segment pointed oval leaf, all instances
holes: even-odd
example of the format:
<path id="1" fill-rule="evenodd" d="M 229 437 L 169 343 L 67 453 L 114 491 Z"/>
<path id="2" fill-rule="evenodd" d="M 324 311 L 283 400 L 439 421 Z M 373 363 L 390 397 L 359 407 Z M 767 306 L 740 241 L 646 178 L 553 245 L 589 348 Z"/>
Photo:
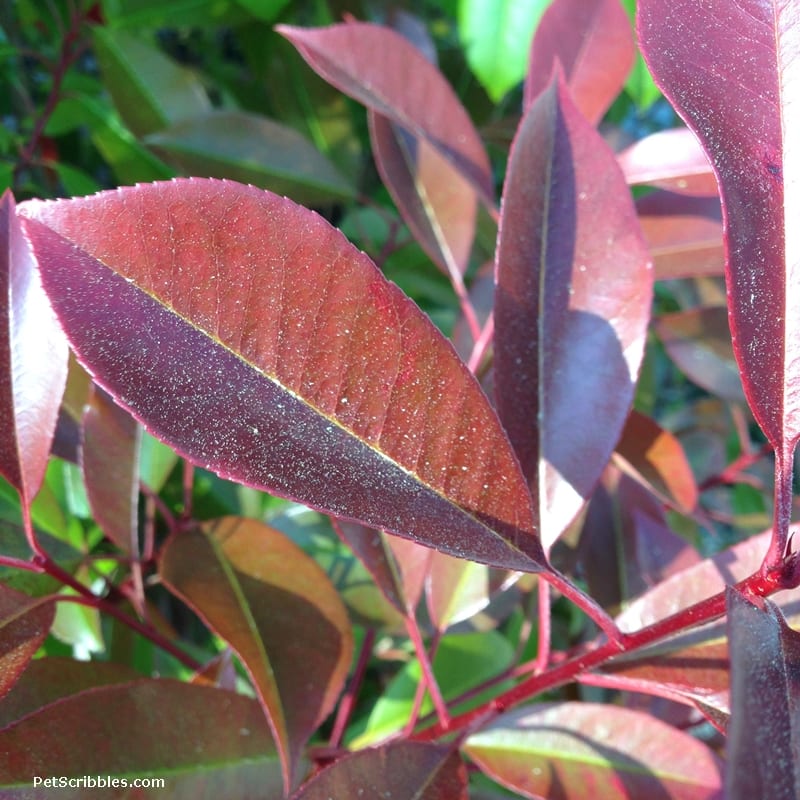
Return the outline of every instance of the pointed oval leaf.
<path id="1" fill-rule="evenodd" d="M 466 768 L 454 748 L 435 744 L 412 742 L 398 742 L 377 748 L 360 751 L 344 757 L 320 772 L 292 796 L 291 800 L 330 800 L 334 798 L 391 798 L 395 800 L 468 800 Z"/>
<path id="2" fill-rule="evenodd" d="M 494 191 L 489 160 L 480 138 L 463 106 L 437 67 L 400 34 L 377 25 L 355 22 L 316 29 L 306 29 L 284 25 L 276 25 L 276 30 L 292 42 L 303 57 L 316 72 L 341 91 L 433 145 L 472 182 L 488 202 L 492 202 Z"/>
<path id="3" fill-rule="evenodd" d="M 466 52 L 468 64 L 495 104 L 512 88 L 524 79 L 532 37 L 549 0 L 460 0 L 458 6 L 458 19 L 459 37 Z"/>
<path id="4" fill-rule="evenodd" d="M 706 745 L 688 734 L 642 712 L 602 704 L 573 702 L 556 704 L 542 704 L 505 714 L 478 733 L 469 737 L 462 749 L 484 771 L 503 785 L 529 798 L 558 797 L 564 800 L 582 800 L 587 797 L 587 787 L 591 787 L 591 796 L 610 800 L 636 798 L 690 798 L 694 800 L 721 800 L 722 763 Z"/>
<path id="5" fill-rule="evenodd" d="M 252 519 L 229 517 L 204 525 L 202 529 L 177 533 L 169 539 L 162 552 L 159 568 L 163 581 L 235 649 L 249 673 L 271 725 L 287 775 L 287 785 L 293 785 L 303 746 L 334 706 L 343 688 L 352 656 L 352 637 L 347 613 L 333 585 L 316 562 L 280 532 Z"/>
<path id="6" fill-rule="evenodd" d="M 291 196 L 295 201 L 309 205 L 328 204 L 353 197 L 356 189 L 309 141 L 292 128 L 261 116 L 240 111 L 214 110 L 198 116 L 179 120 L 167 128 L 147 137 L 146 143 L 166 161 L 187 174 L 197 176 L 227 178 L 269 189 L 277 194 Z"/>
<path id="7" fill-rule="evenodd" d="M 700 5 L 690 0 L 646 0 L 639 4 L 639 30 L 643 54 L 661 88 L 700 140 L 713 165 L 720 188 L 726 231 L 726 268 L 731 333 L 747 399 L 756 418 L 784 464 L 776 503 L 776 535 L 783 538 L 790 514 L 790 460 L 800 435 L 800 233 L 796 220 L 799 197 L 800 117 L 800 10 L 796 3 L 779 0 L 744 0 L 735 4 L 717 0 Z"/>
<path id="8" fill-rule="evenodd" d="M 126 684 L 98 687 L 66 697 L 45 707 L 0 731 L 0 752 L 4 757 L 0 778 L 0 793 L 4 797 L 44 800 L 55 790 L 41 786 L 32 791 L 33 776 L 95 777 L 114 778 L 121 782 L 115 787 L 83 787 L 63 796 L 76 798 L 94 795 L 107 797 L 130 796 L 151 800 L 168 796 L 209 800 L 283 796 L 279 763 L 266 722 L 257 701 L 227 691 L 168 680 L 143 680 Z M 131 785 L 135 778 L 164 778 L 164 785 L 133 789 Z M 76 720 L 80 720 L 80 735 L 76 735 Z"/>
<path id="9" fill-rule="evenodd" d="M 659 426 L 652 418 L 633 410 L 629 416 L 615 450 L 615 462 L 619 468 L 631 475 L 668 503 L 674 504 L 678 509 L 687 514 L 693 511 L 698 502 L 698 489 L 692 470 L 680 441 L 672 434 Z"/>
<path id="10" fill-rule="evenodd" d="M 733 800 L 747 800 L 758 797 L 790 800 L 800 796 L 800 666 L 800 634 L 790 628 L 776 606 L 767 600 L 746 597 L 730 586 L 727 590 L 727 600 L 731 666 L 731 720 L 728 743 L 727 796 Z"/>
<path id="11" fill-rule="evenodd" d="M 703 196 L 718 196 L 717 183 L 707 156 L 694 133 L 687 128 L 675 128 L 654 133 L 634 143 L 618 155 L 619 164 L 629 184 L 647 184 L 674 192 Z"/>
<path id="12" fill-rule="evenodd" d="M 6 694 L 23 672 L 49 632 L 53 622 L 55 609 L 52 597 L 33 598 L 0 584 L 0 697 Z"/>
<path id="13" fill-rule="evenodd" d="M 525 86 L 525 106 L 526 110 L 547 85 L 555 62 L 560 63 L 575 104 L 589 121 L 596 125 L 622 90 L 633 65 L 636 49 L 630 20 L 618 0 L 555 0 L 544 13 L 533 37 Z"/>
<path id="14" fill-rule="evenodd" d="M 50 297 L 79 357 L 98 382 L 152 432 L 194 462 L 240 482 L 288 496 L 335 514 L 411 538 L 455 555 L 514 569 L 538 571 L 544 563 L 526 486 L 502 428 L 474 378 L 425 316 L 362 254 L 318 216 L 284 198 L 229 182 L 194 180 L 141 186 L 69 201 L 27 203 L 26 222 Z"/>
<path id="15" fill-rule="evenodd" d="M 139 553 L 138 538 L 139 449 L 141 429 L 133 418 L 113 402 L 104 391 L 94 386 L 83 419 L 83 438 L 81 452 L 81 463 L 87 497 L 94 519 L 108 537 L 125 552 L 135 556 Z"/>
<path id="16" fill-rule="evenodd" d="M 695 197 L 659 190 L 637 198 L 636 205 L 640 224 L 654 261 L 656 280 L 724 274 L 724 256 L 721 208 L 718 196 Z"/>
<path id="17" fill-rule="evenodd" d="M 0 199 L 0 473 L 20 493 L 23 503 L 29 504 L 41 486 L 54 435 L 60 401 L 66 382 L 68 352 L 65 339 L 45 293 L 29 246 L 22 233 L 11 193 L 7 190 Z"/>
<path id="18" fill-rule="evenodd" d="M 434 262 L 447 274 L 460 275 L 466 271 L 475 234 L 478 198 L 473 186 L 426 140 L 415 137 L 387 118 L 370 110 L 369 115 L 370 135 L 375 161 L 383 181 L 414 236 Z"/>
<path id="19" fill-rule="evenodd" d="M 539 526 L 545 547 L 550 547 L 578 512 L 609 458 L 629 411 L 645 341 L 653 282 L 652 268 L 627 187 L 610 149 L 572 103 L 559 75 L 525 115 L 512 149 L 504 193 L 496 257 L 495 338 L 495 391 L 498 411 L 532 487 L 538 492 Z"/>
<path id="20" fill-rule="evenodd" d="M 118 30 L 105 26 L 96 26 L 92 28 L 94 49 L 103 77 L 103 83 L 125 123 L 136 136 L 140 137 L 161 129 L 180 118 L 195 116 L 211 109 L 211 103 L 201 80 L 190 70 L 174 62 L 153 44 L 124 30 Z"/>

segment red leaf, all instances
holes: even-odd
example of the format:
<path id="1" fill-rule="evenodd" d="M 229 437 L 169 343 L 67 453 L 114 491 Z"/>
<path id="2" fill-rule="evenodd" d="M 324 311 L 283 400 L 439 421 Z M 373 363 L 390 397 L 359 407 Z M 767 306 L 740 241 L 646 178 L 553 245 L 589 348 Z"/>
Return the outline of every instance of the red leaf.
<path id="1" fill-rule="evenodd" d="M 583 800 L 588 797 L 618 800 L 671 797 L 695 800 L 720 800 L 722 779 L 720 761 L 704 743 L 644 713 L 608 705 L 572 702 L 555 704 L 543 703 L 504 714 L 478 733 L 469 737 L 462 750 L 485 772 L 507 788 L 533 799 Z"/>
<path id="2" fill-rule="evenodd" d="M 20 493 L 23 504 L 28 505 L 41 487 L 55 429 L 60 401 L 66 381 L 68 352 L 66 342 L 41 286 L 40 277 L 16 216 L 14 198 L 7 190 L 0 199 L 0 472 Z"/>
<path id="3" fill-rule="evenodd" d="M 538 490 L 539 526 L 545 547 L 550 547 L 581 508 L 609 458 L 627 416 L 644 347 L 652 289 L 652 270 L 626 184 L 608 147 L 575 108 L 562 81 L 557 78 L 526 114 L 512 149 L 505 189 L 496 258 L 497 288 L 495 303 L 495 390 L 498 410 L 531 485 Z"/>
<path id="4" fill-rule="evenodd" d="M 199 179 L 141 186 L 74 200 L 25 204 L 24 211 L 46 288 L 80 359 L 100 383 L 147 428 L 192 461 L 233 480 L 297 499 L 334 514 L 415 539 L 454 555 L 516 569 L 538 571 L 545 562 L 533 519 L 528 490 L 497 418 L 475 380 L 428 319 L 355 248 L 318 216 L 286 199 L 239 184 Z"/>
<path id="5" fill-rule="evenodd" d="M 162 553 L 159 570 L 165 583 L 234 648 L 249 673 L 271 725 L 284 766 L 288 786 L 294 785 L 303 745 L 334 707 L 343 687 L 353 654 L 349 620 L 337 592 L 321 568 L 285 535 L 255 520 L 230 517 L 205 525 L 204 529 L 177 533 L 169 539 Z"/>
<path id="6" fill-rule="evenodd" d="M 798 198 L 798 108 L 800 104 L 800 7 L 784 0 L 743 0 L 734 4 L 721 0 L 700 4 L 692 0 L 644 0 L 638 5 L 641 48 L 656 81 L 700 140 L 711 161 L 719 184 L 726 230 L 727 278 L 731 333 L 747 399 L 756 418 L 777 453 L 775 533 L 769 553 L 772 565 L 783 559 L 791 513 L 791 463 L 800 432 L 800 236 L 796 222 Z"/>
<path id="7" fill-rule="evenodd" d="M 109 538 L 126 553 L 138 555 L 138 539 L 139 445 L 142 431 L 135 420 L 112 401 L 105 392 L 95 387 L 84 415 L 81 461 L 88 500 L 95 520 Z"/>
<path id="8" fill-rule="evenodd" d="M 44 798 L 55 789 L 40 787 L 41 792 L 30 793 L 34 776 L 77 778 L 117 778 L 117 789 L 108 786 L 65 789 L 70 797 L 105 797 L 134 796 L 151 800 L 166 796 L 208 800 L 282 796 L 280 772 L 273 742 L 257 701 L 230 692 L 168 680 L 141 680 L 132 683 L 98 687 L 75 694 L 46 706 L 0 732 L 0 752 L 5 756 L 0 777 L 0 794 L 5 797 L 21 796 L 20 786 L 29 790 L 26 796 Z M 164 777 L 165 786 L 133 789 L 131 785 L 135 778 Z"/>
<path id="9" fill-rule="evenodd" d="M 695 135 L 688 128 L 677 128 L 652 134 L 634 143 L 618 155 L 618 161 L 629 184 L 647 184 L 671 191 L 694 195 L 717 197 L 718 191 L 716 182 L 709 160 Z"/>
<path id="10" fill-rule="evenodd" d="M 447 274 L 460 283 L 460 275 L 466 271 L 474 239 L 478 200 L 475 190 L 466 178 L 437 149 L 424 139 L 416 138 L 387 117 L 369 111 L 370 135 L 375 161 L 383 181 L 414 236 L 434 262 Z"/>
<path id="11" fill-rule="evenodd" d="M 698 501 L 698 488 L 688 460 L 682 446 L 676 437 L 662 428 L 652 419 L 633 410 L 629 416 L 615 450 L 615 462 L 619 468 L 636 478 L 666 502 L 672 504 L 685 513 L 693 511 Z"/>
<path id="12" fill-rule="evenodd" d="M 720 202 L 718 196 L 708 197 L 689 196 L 665 191 L 655 191 L 637 199 L 636 206 L 642 230 L 654 260 L 656 280 L 723 274 L 724 269 L 723 233 Z"/>
<path id="13" fill-rule="evenodd" d="M 52 597 L 34 598 L 11 589 L 0 583 L 0 698 L 7 693 L 25 669 L 47 635 L 53 622 L 55 610 Z"/>
<path id="14" fill-rule="evenodd" d="M 390 119 L 415 136 L 427 140 L 470 180 L 488 202 L 494 197 L 493 181 L 487 153 L 469 117 L 450 86 L 436 67 L 400 34 L 377 25 L 354 22 L 325 28 L 307 29 L 284 25 L 276 25 L 276 30 L 290 40 L 313 69 L 336 88 L 378 113 Z"/>
<path id="15" fill-rule="evenodd" d="M 573 100 L 578 108 L 591 123 L 597 124 L 620 92 L 634 63 L 635 45 L 629 18 L 618 0 L 555 0 L 543 14 L 533 38 L 528 71 L 525 83 L 525 109 L 529 107 L 540 93 L 546 89 L 556 62 L 561 63 Z"/>
<path id="16" fill-rule="evenodd" d="M 727 590 L 728 621 L 731 659 L 731 700 L 732 710 L 728 744 L 727 795 L 731 800 L 747 800 L 758 797 L 792 800 L 800 795 L 800 748 L 797 743 L 800 732 L 800 634 L 788 627 L 778 608 L 768 600 L 746 597 L 732 587 Z"/>
<path id="17" fill-rule="evenodd" d="M 398 742 L 377 748 L 363 750 L 344 757 L 318 774 L 292 796 L 292 800 L 330 800 L 334 798 L 391 798 L 395 800 L 468 800 L 466 768 L 457 754 L 451 747 L 415 742 Z"/>
<path id="18" fill-rule="evenodd" d="M 653 327 L 664 345 L 670 357 L 690 379 L 710 392 L 732 402 L 743 402 L 742 385 L 732 349 L 726 309 L 719 307 L 707 307 L 660 315 L 654 319 Z"/>

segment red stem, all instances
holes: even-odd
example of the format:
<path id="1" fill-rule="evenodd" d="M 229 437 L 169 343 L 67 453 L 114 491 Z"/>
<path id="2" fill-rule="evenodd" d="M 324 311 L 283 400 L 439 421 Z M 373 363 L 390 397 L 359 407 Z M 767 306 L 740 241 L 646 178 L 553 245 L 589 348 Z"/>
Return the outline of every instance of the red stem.
<path id="1" fill-rule="evenodd" d="M 447 707 L 435 678 L 431 661 L 415 618 L 409 614 L 406 618 L 406 628 L 413 645 L 421 667 L 423 684 L 427 687 L 439 720 L 439 724 L 445 730 L 449 729 L 450 717 Z M 416 721 L 414 713 L 410 719 Z"/>
<path id="2" fill-rule="evenodd" d="M 367 628 L 354 672 L 338 708 L 328 747 L 335 750 L 339 748 L 354 708 L 357 695 L 360 690 L 376 637 L 376 632 L 374 628 Z"/>

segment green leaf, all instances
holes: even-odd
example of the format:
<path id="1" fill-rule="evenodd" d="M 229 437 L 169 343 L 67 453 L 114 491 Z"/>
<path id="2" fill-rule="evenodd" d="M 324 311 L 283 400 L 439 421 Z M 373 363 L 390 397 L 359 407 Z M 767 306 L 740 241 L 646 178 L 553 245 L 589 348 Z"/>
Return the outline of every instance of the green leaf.
<path id="1" fill-rule="evenodd" d="M 514 658 L 514 652 L 510 643 L 496 631 L 489 631 L 480 633 L 454 634 L 443 637 L 434 660 L 434 673 L 445 700 L 451 699 L 497 675 L 510 666 Z M 418 661 L 414 660 L 406 665 L 390 683 L 383 695 L 376 703 L 367 723 L 366 731 L 350 744 L 354 747 L 363 747 L 374 743 L 403 728 L 409 719 L 417 687 L 421 679 L 421 669 Z M 486 700 L 485 696 L 479 696 L 451 710 L 458 712 L 475 707 Z M 434 710 L 431 700 L 427 695 L 421 709 L 422 716 Z"/>
<path id="2" fill-rule="evenodd" d="M 123 120 L 136 136 L 142 136 L 162 129 L 180 119 L 198 115 L 210 110 L 211 104 L 202 83 L 194 72 L 173 62 L 158 47 L 126 31 L 116 31 L 96 26 L 93 30 L 94 47 L 106 86 Z"/>
<path id="3" fill-rule="evenodd" d="M 493 101 L 498 102 L 509 90 L 522 81 L 526 73 L 530 46 L 535 29 L 542 14 L 549 4 L 549 0 L 460 0 L 458 11 L 459 37 L 465 49 L 468 64 Z"/>
<path id="4" fill-rule="evenodd" d="M 281 13 L 289 4 L 291 0 L 237 0 L 238 4 L 244 8 L 255 17 L 266 22 L 274 22 Z"/>

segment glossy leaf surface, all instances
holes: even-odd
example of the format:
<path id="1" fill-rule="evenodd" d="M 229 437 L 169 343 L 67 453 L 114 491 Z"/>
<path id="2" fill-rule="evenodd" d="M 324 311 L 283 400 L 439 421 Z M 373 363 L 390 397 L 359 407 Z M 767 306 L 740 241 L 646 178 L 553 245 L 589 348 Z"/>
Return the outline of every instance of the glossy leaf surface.
<path id="1" fill-rule="evenodd" d="M 15 203 L 9 191 L 0 198 L 0 473 L 20 494 L 24 503 L 30 503 L 41 486 L 55 429 L 60 400 L 66 382 L 67 366 L 66 342 L 43 290 L 36 266 L 15 215 Z"/>
<path id="2" fill-rule="evenodd" d="M 724 254 L 721 209 L 718 196 L 692 196 L 659 190 L 636 199 L 636 206 L 641 227 L 654 261 L 656 278 L 660 280 L 708 275 L 720 275 L 724 273 Z"/>
<path id="3" fill-rule="evenodd" d="M 357 752 L 344 757 L 318 774 L 292 796 L 292 800 L 329 800 L 333 798 L 391 798 L 395 800 L 468 800 L 466 770 L 458 754 L 452 748 L 433 744 L 409 742 L 398 742 L 381 747 Z"/>
<path id="4" fill-rule="evenodd" d="M 284 762 L 289 785 L 295 782 L 297 765 L 305 742 L 331 711 L 343 687 L 350 664 L 352 643 L 349 621 L 338 594 L 321 568 L 286 536 L 256 520 L 228 517 L 206 525 L 202 531 L 182 532 L 172 536 L 163 550 L 159 568 L 163 581 L 234 648 L 251 677 L 270 722 Z"/>
<path id="5" fill-rule="evenodd" d="M 533 572 L 541 568 L 543 557 L 524 480 L 498 421 L 481 390 L 445 340 L 413 304 L 334 229 L 310 211 L 266 192 L 227 182 L 196 180 L 148 185 L 76 200 L 26 204 L 28 227 L 50 297 L 80 359 L 107 390 L 154 434 L 194 462 L 226 477 L 299 500 L 332 513 L 406 536 L 460 557 Z"/>
<path id="6" fill-rule="evenodd" d="M 643 483 L 666 502 L 675 504 L 682 512 L 689 513 L 695 508 L 698 498 L 698 488 L 686 455 L 678 439 L 669 432 L 659 426 L 653 419 L 633 410 L 629 416 L 615 450 L 614 460 L 618 467 Z"/>
<path id="7" fill-rule="evenodd" d="M 639 27 L 642 50 L 658 84 L 702 142 L 718 179 L 726 228 L 727 277 L 731 333 L 747 399 L 756 418 L 778 455 L 775 534 L 771 553 L 773 565 L 781 560 L 791 515 L 791 462 L 800 431 L 800 231 L 795 222 L 799 200 L 800 14 L 797 4 L 780 0 L 747 0 L 734 4 L 721 0 L 699 5 L 691 0 L 667 3 L 647 0 L 639 5 Z"/>
<path id="8" fill-rule="evenodd" d="M 53 795 L 54 788 L 32 787 L 32 776 L 108 776 L 128 779 L 164 777 L 165 787 L 138 788 L 136 797 L 154 799 L 166 795 L 208 800 L 282 796 L 280 768 L 269 731 L 258 702 L 231 692 L 166 680 L 143 680 L 126 684 L 96 687 L 51 704 L 0 731 L 0 753 L 7 757 L 0 772 L 0 791 L 4 797 L 42 800 Z M 120 795 L 84 787 L 66 791 L 62 796 L 72 798 L 86 797 L 90 791 L 107 797 Z M 80 736 L 75 733 L 75 720 L 81 720 Z"/>
<path id="9" fill-rule="evenodd" d="M 187 174 L 196 176 L 228 178 L 261 187 L 308 205 L 326 204 L 352 197 L 355 191 L 350 182 L 311 143 L 292 128 L 261 116 L 238 111 L 215 110 L 198 116 L 179 120 L 170 126 L 147 137 L 147 144 L 163 158 Z"/>
<path id="10" fill-rule="evenodd" d="M 618 0 L 556 0 L 545 11 L 533 37 L 525 86 L 525 108 L 529 107 L 536 97 L 547 87 L 555 62 L 560 63 L 575 104 L 591 123 L 597 124 L 622 89 L 634 62 L 635 46 L 632 29 L 627 15 Z"/>
<path id="11" fill-rule="evenodd" d="M 538 500 L 540 529 L 544 545 L 548 548 L 566 528 L 592 490 L 613 449 L 629 410 L 644 345 L 652 288 L 652 269 L 625 183 L 611 151 L 574 106 L 562 81 L 557 78 L 526 113 L 512 149 L 503 200 L 503 213 L 496 255 L 497 289 L 495 301 L 495 391 L 498 411 Z"/>
<path id="12" fill-rule="evenodd" d="M 703 196 L 718 196 L 717 184 L 709 160 L 694 133 L 687 128 L 677 128 L 657 132 L 645 137 L 631 145 L 618 155 L 618 161 L 629 184 L 646 184 L 674 192 Z"/>
<path id="13" fill-rule="evenodd" d="M 8 691 L 26 667 L 48 633 L 54 618 L 54 605 L 51 598 L 32 598 L 0 584 L 0 698 Z"/>
<path id="14" fill-rule="evenodd" d="M 456 166 L 490 202 L 493 197 L 493 182 L 489 162 L 481 140 L 470 119 L 454 92 L 436 67 L 401 35 L 382 27 L 365 23 L 350 23 L 319 29 L 304 29 L 279 24 L 276 29 L 290 40 L 313 69 L 335 87 L 418 137 L 426 139 Z"/>
<path id="15" fill-rule="evenodd" d="M 369 111 L 370 134 L 374 157 L 383 181 L 417 240 L 429 255 L 445 272 L 455 277 L 466 271 L 474 237 L 478 202 L 477 193 L 468 180 L 432 145 L 424 139 L 414 137 L 387 117 Z"/>
<path id="16" fill-rule="evenodd" d="M 468 63 L 492 100 L 496 102 L 524 78 L 532 36 L 547 5 L 547 0 L 459 0 L 458 13 L 459 36 L 465 49 Z"/>
<path id="17" fill-rule="evenodd" d="M 800 635 L 789 627 L 777 607 L 768 600 L 748 599 L 732 587 L 727 592 L 728 621 L 731 659 L 731 695 L 732 713 L 728 745 L 727 796 L 733 800 L 760 797 L 791 800 L 800 793 Z"/>
<path id="18" fill-rule="evenodd" d="M 544 704 L 507 713 L 467 740 L 463 751 L 499 783 L 534 800 L 544 797 L 577 800 L 587 797 L 587 786 L 593 795 L 604 800 L 678 797 L 693 800 L 721 798 L 721 763 L 706 745 L 694 738 L 644 713 L 617 707 L 583 702 L 578 703 Z"/>
<path id="19" fill-rule="evenodd" d="M 94 518 L 109 538 L 124 551 L 135 556 L 139 552 L 138 539 L 139 448 L 141 436 L 140 427 L 132 417 L 118 406 L 102 390 L 94 388 L 83 418 L 83 434 L 81 461 L 87 496 Z"/>

